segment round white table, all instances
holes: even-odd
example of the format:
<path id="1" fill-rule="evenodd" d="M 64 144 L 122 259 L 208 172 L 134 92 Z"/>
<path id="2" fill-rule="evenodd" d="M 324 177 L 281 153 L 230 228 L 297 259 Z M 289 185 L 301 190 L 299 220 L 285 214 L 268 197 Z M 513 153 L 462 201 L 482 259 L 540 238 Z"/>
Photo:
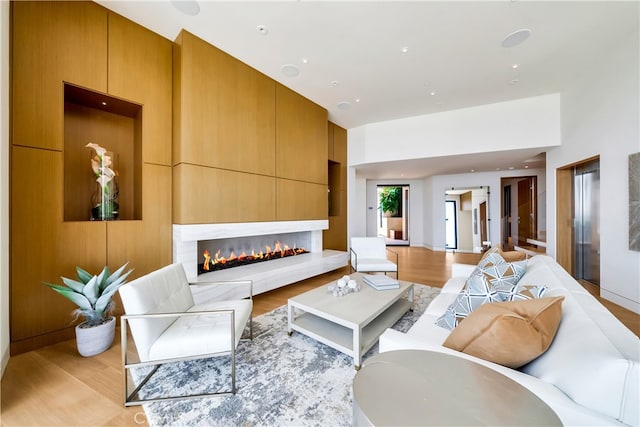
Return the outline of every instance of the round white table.
<path id="1" fill-rule="evenodd" d="M 506 376 L 484 366 L 465 359 L 442 353 L 417 350 L 400 350 L 378 354 L 366 360 L 362 368 L 355 376 L 353 383 L 354 426 L 370 425 L 381 426 L 447 425 L 466 426 L 480 425 L 491 426 L 562 426 L 561 422 L 555 412 L 537 396 L 526 388 Z"/>

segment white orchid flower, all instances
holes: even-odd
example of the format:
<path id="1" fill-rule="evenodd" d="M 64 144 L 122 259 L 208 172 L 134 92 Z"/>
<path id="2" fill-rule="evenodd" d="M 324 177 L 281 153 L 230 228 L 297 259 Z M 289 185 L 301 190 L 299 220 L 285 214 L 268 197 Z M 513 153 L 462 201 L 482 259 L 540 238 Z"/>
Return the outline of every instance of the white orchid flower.
<path id="1" fill-rule="evenodd" d="M 96 180 L 100 185 L 104 190 L 106 188 L 108 183 L 112 180 L 112 176 L 108 176 L 103 174 L 103 175 L 98 176 L 98 177 Z"/>
<path id="2" fill-rule="evenodd" d="M 91 166 L 93 171 L 97 178 L 96 180 L 104 190 L 108 184 L 116 175 L 116 172 L 109 167 L 113 165 L 112 157 L 106 154 L 107 150 L 99 145 L 91 142 L 84 146 L 95 150 L 96 154 L 91 160 Z"/>
<path id="3" fill-rule="evenodd" d="M 85 147 L 94 149 L 96 153 L 99 157 L 102 157 L 106 151 L 107 150 L 103 148 L 99 145 L 94 143 L 89 142 Z"/>
<path id="4" fill-rule="evenodd" d="M 102 169 L 102 175 L 107 177 L 110 179 L 111 179 L 116 176 L 116 174 L 111 168 L 105 167 L 103 168 Z"/>
<path id="5" fill-rule="evenodd" d="M 100 175 L 101 164 L 99 159 L 98 156 L 94 156 L 91 160 L 92 169 L 95 175 L 98 176 Z"/>
<path id="6" fill-rule="evenodd" d="M 104 154 L 102 157 L 102 166 L 105 168 L 109 168 L 112 164 L 112 160 L 111 156 Z"/>

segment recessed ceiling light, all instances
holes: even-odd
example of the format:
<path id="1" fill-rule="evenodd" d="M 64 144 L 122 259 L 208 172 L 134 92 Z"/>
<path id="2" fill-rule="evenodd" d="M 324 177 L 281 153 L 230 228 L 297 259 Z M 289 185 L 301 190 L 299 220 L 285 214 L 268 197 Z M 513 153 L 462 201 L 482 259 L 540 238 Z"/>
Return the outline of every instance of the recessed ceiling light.
<path id="1" fill-rule="evenodd" d="M 525 41 L 531 34 L 531 30 L 527 29 L 520 29 L 506 36 L 501 43 L 502 47 L 506 48 L 510 48 L 518 45 Z"/>
<path id="2" fill-rule="evenodd" d="M 351 107 L 351 103 L 347 101 L 343 101 L 337 104 L 337 108 L 341 110 L 349 110 Z"/>
<path id="3" fill-rule="evenodd" d="M 509 170 L 513 170 L 516 169 L 512 166 L 508 167 Z"/>
<path id="4" fill-rule="evenodd" d="M 524 168 L 527 169 L 530 167 L 527 165 L 525 165 Z"/>
<path id="5" fill-rule="evenodd" d="M 473 172 L 471 173 L 475 172 L 475 169 L 471 169 L 470 172 Z"/>
<path id="6" fill-rule="evenodd" d="M 301 62 L 305 64 L 309 63 L 309 59 L 305 57 L 304 56 L 301 60 Z"/>
<path id="7" fill-rule="evenodd" d="M 183 13 L 187 15 L 192 16 L 198 15 L 200 11 L 200 7 L 197 1 L 193 0 L 171 0 L 171 4 L 178 10 Z"/>
<path id="8" fill-rule="evenodd" d="M 401 50 L 402 53 L 407 53 L 409 49 L 408 47 L 402 47 Z"/>
<path id="9" fill-rule="evenodd" d="M 519 66 L 519 64 L 513 64 L 512 67 L 512 69 L 517 69 Z"/>
<path id="10" fill-rule="evenodd" d="M 261 24 L 256 27 L 256 28 L 259 33 L 264 36 L 266 36 L 269 32 L 268 28 L 264 25 Z"/>
<path id="11" fill-rule="evenodd" d="M 340 83 L 336 80 L 335 80 L 331 82 L 331 85 L 334 86 L 338 86 L 339 84 Z"/>
<path id="12" fill-rule="evenodd" d="M 285 76 L 290 77 L 295 77 L 299 75 L 299 70 L 295 65 L 291 64 L 286 64 L 281 67 L 282 72 Z"/>
<path id="13" fill-rule="evenodd" d="M 359 103 L 361 101 L 360 98 L 356 98 L 355 101 L 357 103 Z"/>
<path id="14" fill-rule="evenodd" d="M 107 106 L 107 102 L 106 101 L 102 101 L 101 104 L 103 106 Z"/>
<path id="15" fill-rule="evenodd" d="M 435 96 L 436 94 L 437 93 L 433 91 L 431 92 L 430 93 L 431 96 Z"/>

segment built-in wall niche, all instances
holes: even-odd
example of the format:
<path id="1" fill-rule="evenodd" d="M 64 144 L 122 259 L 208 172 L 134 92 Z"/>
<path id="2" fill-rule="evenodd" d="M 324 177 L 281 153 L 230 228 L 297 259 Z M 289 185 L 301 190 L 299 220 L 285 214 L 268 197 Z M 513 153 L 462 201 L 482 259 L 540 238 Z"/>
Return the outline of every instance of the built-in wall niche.
<path id="1" fill-rule="evenodd" d="M 330 160 L 328 162 L 328 216 L 338 216 L 341 214 L 340 191 L 340 176 L 341 164 Z"/>
<path id="2" fill-rule="evenodd" d="M 95 201 L 94 193 L 98 191 L 98 184 L 90 161 L 96 154 L 93 149 L 86 147 L 88 143 L 97 144 L 113 154 L 113 170 L 117 173 L 116 180 L 118 188 L 118 220 L 142 220 L 142 106 L 128 101 L 66 83 L 64 83 L 64 221 L 84 221 L 91 220 Z"/>

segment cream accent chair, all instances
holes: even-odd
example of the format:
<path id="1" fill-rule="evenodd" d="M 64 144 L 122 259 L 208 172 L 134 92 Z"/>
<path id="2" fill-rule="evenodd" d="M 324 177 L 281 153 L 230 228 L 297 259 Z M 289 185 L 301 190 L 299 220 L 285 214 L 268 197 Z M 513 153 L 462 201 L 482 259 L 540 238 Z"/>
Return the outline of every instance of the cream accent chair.
<path id="1" fill-rule="evenodd" d="M 236 393 L 235 360 L 236 347 L 248 323 L 250 339 L 252 336 L 252 281 L 239 281 L 189 284 L 182 263 L 169 265 L 123 285 L 118 289 L 126 313 L 121 318 L 122 353 L 124 380 L 124 405 L 129 406 L 150 402 Z M 195 395 L 161 397 L 147 400 L 134 397 L 163 363 L 204 358 L 229 354 L 231 362 L 231 390 Z M 151 365 L 155 366 L 133 391 L 129 393 L 129 369 Z M 127 329 L 130 329 L 138 355 L 139 362 L 129 362 Z M 200 295 L 217 295 L 216 300 L 198 301 Z"/>
<path id="2" fill-rule="evenodd" d="M 386 237 L 352 237 L 350 248 L 350 265 L 352 271 L 361 272 L 384 272 L 385 275 L 391 272 L 395 272 L 398 279 L 398 254 L 386 248 Z M 388 252 L 395 256 L 395 262 L 388 259 Z"/>

